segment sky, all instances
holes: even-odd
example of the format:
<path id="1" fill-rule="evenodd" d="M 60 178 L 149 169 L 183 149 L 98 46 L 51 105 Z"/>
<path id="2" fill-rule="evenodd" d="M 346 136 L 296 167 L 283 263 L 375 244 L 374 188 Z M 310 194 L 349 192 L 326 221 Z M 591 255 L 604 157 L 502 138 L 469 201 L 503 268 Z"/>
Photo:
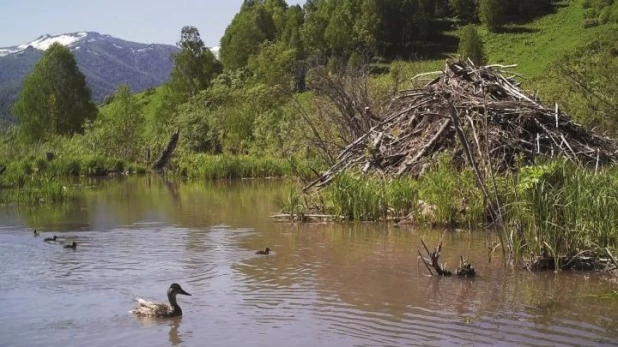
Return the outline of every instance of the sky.
<path id="1" fill-rule="evenodd" d="M 174 45 L 179 40 L 181 28 L 186 25 L 197 27 L 206 46 L 217 46 L 227 27 L 240 8 L 243 0 L 71 0 L 0 0 L 0 47 L 7 47 L 29 42 L 44 34 L 56 35 L 82 31 L 94 31 L 130 41 L 145 43 L 164 43 Z M 306 0 L 287 0 L 288 5 L 303 4 Z"/>

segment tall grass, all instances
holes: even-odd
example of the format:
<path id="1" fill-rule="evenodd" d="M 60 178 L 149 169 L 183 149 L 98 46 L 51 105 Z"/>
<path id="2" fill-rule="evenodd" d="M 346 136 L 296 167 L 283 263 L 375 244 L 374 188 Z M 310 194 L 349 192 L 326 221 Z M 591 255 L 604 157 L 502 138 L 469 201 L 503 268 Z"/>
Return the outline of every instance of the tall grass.
<path id="1" fill-rule="evenodd" d="M 607 247 L 615 248 L 618 244 L 618 181 L 613 171 L 606 170 L 596 173 L 592 170 L 581 167 L 567 161 L 556 161 L 545 164 L 526 168 L 521 171 L 517 187 L 519 200 L 512 203 L 507 211 L 507 218 L 514 224 L 518 224 L 521 229 L 521 233 L 513 233 L 514 243 L 520 245 L 520 253 L 536 254 L 549 253 L 553 256 L 567 255 L 572 256 L 582 251 Z"/>
<path id="2" fill-rule="evenodd" d="M 496 176 L 497 196 L 501 203 L 506 230 L 505 249 L 512 244 L 515 256 L 522 257 L 545 254 L 554 257 L 575 255 L 584 250 L 598 250 L 605 247 L 617 248 L 618 241 L 618 169 L 606 169 L 598 172 L 567 161 L 555 161 L 522 168 L 519 173 L 503 173 Z M 314 209 L 350 220 L 368 221 L 395 219 L 408 216 L 418 223 L 442 224 L 473 227 L 488 225 L 489 219 L 488 206 L 475 182 L 475 178 L 471 170 L 458 171 L 446 160 L 440 160 L 440 164 L 428 172 L 419 180 L 407 178 L 387 179 L 365 176 L 358 173 L 345 173 L 338 176 L 326 187 L 315 195 L 306 198 L 304 210 Z M 293 212 L 292 207 L 284 205 L 284 211 Z M 302 200 L 296 196 L 293 201 L 297 202 Z"/>
<path id="3" fill-rule="evenodd" d="M 310 171 L 309 167 L 311 164 L 305 161 L 299 161 L 295 158 L 283 159 L 251 156 L 247 155 L 232 155 L 224 154 L 220 155 L 198 154 L 193 154 L 180 157 L 173 162 L 172 169 L 177 173 L 190 179 L 227 179 L 250 178 L 284 177 L 299 176 L 308 176 Z"/>
<path id="4" fill-rule="evenodd" d="M 0 176 L 0 203 L 38 203 L 60 201 L 68 199 L 73 196 L 61 182 L 63 178 L 74 176 L 101 176 L 115 173 L 134 172 L 141 173 L 145 172 L 145 168 L 134 164 L 129 164 L 124 161 L 111 158 L 106 158 L 94 156 L 83 156 L 61 157 L 48 160 L 44 158 L 31 156 L 23 159 L 15 160 L 5 163 L 6 169 Z"/>
<path id="5" fill-rule="evenodd" d="M 11 203 L 22 204 L 45 203 L 63 201 L 71 198 L 74 194 L 67 187 L 56 181 L 45 179 L 22 179 L 20 181 L 20 186 L 10 189 L 0 189 L 0 204 L 6 204 Z"/>

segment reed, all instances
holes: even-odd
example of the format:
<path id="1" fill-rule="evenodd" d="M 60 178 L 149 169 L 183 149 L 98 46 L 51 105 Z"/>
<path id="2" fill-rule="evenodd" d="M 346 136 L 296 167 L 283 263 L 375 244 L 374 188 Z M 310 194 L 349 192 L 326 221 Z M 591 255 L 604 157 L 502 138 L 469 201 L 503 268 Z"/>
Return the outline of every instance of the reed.
<path id="1" fill-rule="evenodd" d="M 550 256 L 572 256 L 584 250 L 594 250 L 605 247 L 615 248 L 618 244 L 618 181 L 614 172 L 607 169 L 596 172 L 566 161 L 556 161 L 522 169 L 519 175 L 517 187 L 519 200 L 513 203 L 507 211 L 508 218 L 512 225 L 518 225 L 522 232 L 514 233 L 514 243 L 522 246 L 519 251 L 520 255 L 535 255 L 546 254 Z"/>
<path id="2" fill-rule="evenodd" d="M 495 195 L 493 183 L 487 190 L 500 201 L 506 230 L 501 239 L 503 248 L 519 258 L 541 255 L 552 256 L 572 256 L 584 250 L 599 250 L 605 247 L 616 249 L 618 242 L 618 169 L 604 169 L 597 172 L 568 161 L 557 160 L 521 168 L 519 173 L 502 173 L 496 176 Z M 418 180 L 403 177 L 386 179 L 348 172 L 339 175 L 328 185 L 316 194 L 304 197 L 303 209 L 340 216 L 347 220 L 370 221 L 397 219 L 407 216 L 415 222 L 456 226 L 466 225 L 470 228 L 487 226 L 491 222 L 487 202 L 476 184 L 473 172 L 469 169 L 458 170 L 445 158 L 436 167 L 429 170 Z M 296 206 L 301 199 L 299 192 L 288 206 Z M 299 209 L 289 207 L 287 213 Z"/>
<path id="3" fill-rule="evenodd" d="M 224 154 L 220 155 L 198 154 L 183 156 L 175 161 L 173 167 L 174 172 L 188 178 L 195 179 L 228 179 L 251 178 L 286 177 L 308 175 L 309 169 L 309 164 L 297 161 L 296 158 L 286 159 L 259 157 L 247 155 L 232 155 Z"/>
<path id="4" fill-rule="evenodd" d="M 0 204 L 29 204 L 46 203 L 64 201 L 73 197 L 75 195 L 67 187 L 58 182 L 47 179 L 37 179 L 30 178 L 20 180 L 20 186 L 16 188 L 0 190 Z"/>

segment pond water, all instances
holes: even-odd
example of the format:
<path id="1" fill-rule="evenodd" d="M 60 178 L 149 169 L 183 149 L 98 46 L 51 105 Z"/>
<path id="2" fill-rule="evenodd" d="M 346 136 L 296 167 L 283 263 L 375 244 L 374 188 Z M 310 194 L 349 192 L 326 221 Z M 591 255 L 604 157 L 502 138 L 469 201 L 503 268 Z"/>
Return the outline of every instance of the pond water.
<path id="1" fill-rule="evenodd" d="M 496 253 L 489 263 L 487 243 L 494 241 L 482 231 L 446 232 L 442 260 L 451 269 L 455 269 L 460 255 L 468 256 L 480 275 L 474 279 L 428 277 L 417 261 L 421 236 L 431 248 L 437 244 L 443 230 L 428 230 L 377 223 L 299 225 L 273 222 L 268 216 L 275 213 L 288 188 L 280 181 L 254 181 L 171 183 L 154 176 L 99 181 L 70 203 L 36 208 L 3 207 L 0 211 L 0 346 L 233 346 L 355 346 L 450 345 L 585 346 L 618 344 L 618 300 L 607 295 L 617 288 L 596 273 L 533 273 L 505 268 Z M 175 281 L 193 296 L 178 296 L 184 315 L 174 319 L 143 319 L 130 314 L 136 296 L 166 302 L 166 289 Z M 275 252 L 267 256 L 255 255 L 255 251 L 269 246 Z M 60 236 L 58 244 L 45 243 L 43 237 Z M 73 241 L 78 243 L 76 251 L 61 247 Z M 32 228 L 42 231 L 40 237 L 33 237 Z"/>

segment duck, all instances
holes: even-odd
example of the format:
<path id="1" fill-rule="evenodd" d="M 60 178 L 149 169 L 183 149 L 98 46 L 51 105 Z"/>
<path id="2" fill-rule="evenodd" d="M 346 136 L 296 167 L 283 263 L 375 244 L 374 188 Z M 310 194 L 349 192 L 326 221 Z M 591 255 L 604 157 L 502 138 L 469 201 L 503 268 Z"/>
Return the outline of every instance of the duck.
<path id="1" fill-rule="evenodd" d="M 40 236 L 39 235 L 38 231 L 35 229 L 33 231 L 33 235 L 36 237 Z"/>
<path id="2" fill-rule="evenodd" d="M 180 285 L 176 283 L 172 283 L 167 291 L 168 300 L 170 304 L 159 303 L 147 301 L 140 298 L 136 298 L 138 305 L 134 311 L 129 311 L 138 316 L 159 317 L 167 317 L 180 316 L 182 315 L 182 311 L 180 307 L 177 303 L 176 296 L 179 294 L 191 296 L 191 294 L 182 289 Z"/>
<path id="3" fill-rule="evenodd" d="M 45 238 L 44 241 L 47 242 L 55 242 L 57 240 L 57 236 L 55 234 L 53 237 L 49 238 Z"/>
<path id="4" fill-rule="evenodd" d="M 270 252 L 271 251 L 270 248 L 267 247 L 265 250 L 260 250 L 256 252 L 256 254 L 263 255 L 268 255 Z"/>
<path id="5" fill-rule="evenodd" d="M 64 248 L 67 248 L 76 249 L 77 245 L 78 244 L 74 241 L 73 240 L 72 244 L 68 245 L 64 245 Z"/>

